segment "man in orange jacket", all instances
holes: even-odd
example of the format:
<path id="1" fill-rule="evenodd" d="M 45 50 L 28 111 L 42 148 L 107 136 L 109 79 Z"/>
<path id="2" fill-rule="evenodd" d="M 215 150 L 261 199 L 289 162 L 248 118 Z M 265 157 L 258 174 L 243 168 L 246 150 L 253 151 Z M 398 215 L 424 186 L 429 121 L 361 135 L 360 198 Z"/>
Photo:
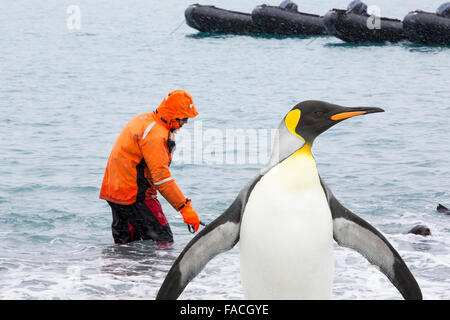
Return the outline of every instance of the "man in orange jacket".
<path id="1" fill-rule="evenodd" d="M 173 242 L 172 232 L 157 197 L 157 191 L 170 203 L 173 208 L 181 213 L 185 224 L 192 225 L 197 232 L 200 223 L 198 215 L 191 205 L 191 200 L 186 198 L 175 182 L 169 170 L 175 144 L 173 132 L 187 123 L 189 118 L 193 118 L 199 114 L 194 106 L 192 97 L 185 90 L 177 90 L 172 92 L 165 98 L 154 112 L 137 115 L 127 124 L 120 134 L 109 157 L 100 193 L 100 198 L 106 200 L 111 207 L 113 219 L 112 226 L 112 232 L 115 243 L 126 243 L 137 240 L 151 239 L 159 243 Z"/>

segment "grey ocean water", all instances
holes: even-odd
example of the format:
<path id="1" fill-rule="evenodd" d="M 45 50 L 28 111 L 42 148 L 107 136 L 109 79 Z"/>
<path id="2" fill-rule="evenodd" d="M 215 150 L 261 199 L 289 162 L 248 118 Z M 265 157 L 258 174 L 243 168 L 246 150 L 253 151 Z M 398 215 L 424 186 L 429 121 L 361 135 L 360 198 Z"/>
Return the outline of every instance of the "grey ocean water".
<path id="1" fill-rule="evenodd" d="M 171 264 L 192 237 L 176 212 L 161 200 L 176 239 L 173 249 L 158 249 L 150 240 L 123 246 L 112 246 L 110 208 L 98 196 L 104 170 L 109 153 L 122 127 L 136 114 L 152 111 L 169 91 L 183 88 L 192 94 L 200 115 L 182 130 L 191 135 L 201 123 L 203 131 L 215 129 L 224 134 L 227 129 L 274 129 L 288 110 L 298 102 L 309 99 L 318 99 L 350 106 L 382 106 L 387 112 L 352 119 L 337 125 L 316 140 L 313 150 L 321 175 L 343 204 L 379 229 L 398 250 L 416 277 L 426 299 L 450 299 L 450 217 L 434 211 L 438 203 L 450 206 L 450 156 L 448 123 L 450 111 L 450 47 L 419 46 L 411 43 L 357 45 L 344 43 L 334 37 L 260 37 L 227 35 L 213 36 L 200 35 L 184 23 L 184 11 L 191 1 L 115 1 L 53 0 L 43 1 L 1 0 L 0 5 L 0 236 L 0 299 L 153 299 Z M 200 149 L 200 158 L 192 162 L 174 161 L 171 172 L 204 221 L 211 221 L 227 208 L 243 185 L 260 170 L 262 163 L 225 163 L 225 155 L 239 150 L 224 146 L 215 156 L 216 161 L 208 161 L 211 149 Z M 400 294 L 380 272 L 354 251 L 336 246 L 333 299 L 401 299 Z M 181 299 L 243 299 L 239 273 L 239 245 L 230 251 L 215 258 L 186 289 Z M 382 15 L 402 19 L 411 9 L 434 11 L 442 0 L 420 1 L 378 0 L 367 4 L 380 6 Z M 346 0 L 299 1 L 299 10 L 318 14 L 348 5 Z M 206 3 L 229 9 L 250 12 L 260 1 L 217 0 Z M 70 14 L 65 10 L 72 5 L 80 7 L 81 21 L 80 30 L 69 30 L 66 23 Z M 426 238 L 406 233 L 416 223 L 430 226 L 432 236 Z M 204 137 L 203 146 L 212 146 Z M 282 221 L 273 228 L 284 228 Z M 275 5 L 279 1 L 265 1 Z"/>

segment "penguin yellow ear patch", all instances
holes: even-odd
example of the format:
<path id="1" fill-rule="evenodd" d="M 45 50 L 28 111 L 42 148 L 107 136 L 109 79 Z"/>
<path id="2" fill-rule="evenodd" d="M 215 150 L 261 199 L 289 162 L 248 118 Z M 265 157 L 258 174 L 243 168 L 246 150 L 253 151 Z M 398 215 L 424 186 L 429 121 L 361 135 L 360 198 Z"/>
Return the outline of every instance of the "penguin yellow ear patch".
<path id="1" fill-rule="evenodd" d="M 289 112 L 285 119 L 285 122 L 286 126 L 291 133 L 303 139 L 304 140 L 301 136 L 297 134 L 295 130 L 297 126 L 301 116 L 301 111 L 298 109 L 296 109 Z"/>

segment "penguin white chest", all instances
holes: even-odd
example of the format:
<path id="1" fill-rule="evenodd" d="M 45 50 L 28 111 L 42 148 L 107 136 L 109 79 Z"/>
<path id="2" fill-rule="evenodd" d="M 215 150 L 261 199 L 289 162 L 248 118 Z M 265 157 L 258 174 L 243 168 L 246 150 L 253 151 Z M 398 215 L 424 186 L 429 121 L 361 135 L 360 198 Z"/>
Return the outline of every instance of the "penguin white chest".
<path id="1" fill-rule="evenodd" d="M 240 233 L 240 249 L 241 277 L 245 298 L 250 299 L 331 299 L 333 276 L 333 242 L 332 217 L 318 174 L 314 159 L 309 152 L 302 149 L 273 168 L 256 184 L 248 199 L 242 221 Z"/>

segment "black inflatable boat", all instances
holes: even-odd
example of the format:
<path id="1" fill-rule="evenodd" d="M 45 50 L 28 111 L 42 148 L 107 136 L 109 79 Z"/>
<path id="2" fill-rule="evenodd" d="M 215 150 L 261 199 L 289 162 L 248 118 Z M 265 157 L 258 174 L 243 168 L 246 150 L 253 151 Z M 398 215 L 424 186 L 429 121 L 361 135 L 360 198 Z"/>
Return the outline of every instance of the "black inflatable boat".
<path id="1" fill-rule="evenodd" d="M 342 40 L 349 42 L 396 42 L 404 39 L 402 20 L 371 16 L 366 12 L 367 6 L 359 1 L 354 1 L 348 5 L 347 10 L 335 9 L 330 10 L 324 17 L 324 25 L 328 33 L 337 37 Z"/>
<path id="2" fill-rule="evenodd" d="M 189 26 L 202 32 L 215 33 L 251 34 L 262 32 L 253 22 L 250 14 L 246 13 L 231 11 L 211 6 L 196 4 L 192 4 L 185 11 L 185 16 L 186 22 Z"/>
<path id="3" fill-rule="evenodd" d="M 450 2 L 447 2 L 439 7 L 436 13 L 425 12 L 417 10 L 418 11 L 410 12 L 403 20 L 403 26 L 405 35 L 408 40 L 417 43 L 450 45 Z"/>
<path id="4" fill-rule="evenodd" d="M 264 5 L 260 5 L 253 10 L 251 15 L 254 24 L 258 26 L 264 33 L 284 35 L 325 35 L 327 32 L 323 24 L 323 17 L 317 15 L 299 12 L 298 12 L 296 8 L 286 8 Z"/>

